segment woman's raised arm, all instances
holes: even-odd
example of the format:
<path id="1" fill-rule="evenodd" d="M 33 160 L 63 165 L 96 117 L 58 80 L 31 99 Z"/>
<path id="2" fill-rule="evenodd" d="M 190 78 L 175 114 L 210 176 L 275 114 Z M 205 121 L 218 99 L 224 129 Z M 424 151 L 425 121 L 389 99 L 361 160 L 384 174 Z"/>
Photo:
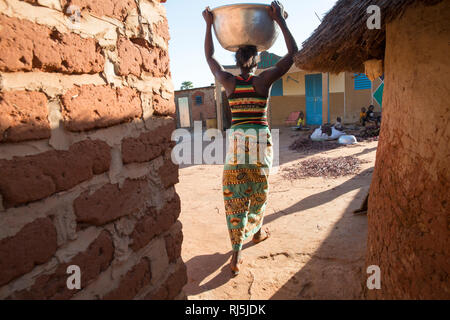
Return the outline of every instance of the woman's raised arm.
<path id="1" fill-rule="evenodd" d="M 206 59 L 212 73 L 225 88 L 229 87 L 230 83 L 233 78 L 232 74 L 225 71 L 224 69 L 214 57 L 214 46 L 212 37 L 212 33 L 213 15 L 208 6 L 202 13 L 206 23 L 205 48 L 205 53 Z"/>
<path id="2" fill-rule="evenodd" d="M 268 69 L 260 74 L 260 77 L 264 79 L 267 84 L 270 85 L 285 74 L 290 69 L 293 64 L 293 59 L 296 52 L 297 54 L 298 48 L 296 42 L 290 31 L 287 26 L 284 16 L 284 9 L 279 1 L 273 1 L 271 5 L 271 9 L 270 14 L 273 19 L 279 25 L 284 37 L 288 51 L 288 53 L 273 67 Z"/>

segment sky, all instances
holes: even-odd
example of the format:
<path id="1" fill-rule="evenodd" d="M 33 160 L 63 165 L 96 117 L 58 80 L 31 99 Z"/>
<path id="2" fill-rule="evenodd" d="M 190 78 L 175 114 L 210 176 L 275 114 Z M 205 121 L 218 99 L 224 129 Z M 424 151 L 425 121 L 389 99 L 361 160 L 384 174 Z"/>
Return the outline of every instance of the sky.
<path id="1" fill-rule="evenodd" d="M 261 3 L 270 4 L 270 1 L 258 0 L 231 1 L 227 0 L 197 0 L 193 1 L 179 0 L 168 0 L 165 4 L 168 19 L 171 38 L 169 45 L 171 72 L 175 90 L 180 89 L 182 81 L 191 81 L 195 87 L 201 87 L 208 86 L 215 82 L 204 56 L 204 39 L 206 26 L 201 12 L 208 6 L 212 9 L 219 6 L 236 3 Z M 305 41 L 318 26 L 320 21 L 316 14 L 321 18 L 332 8 L 337 0 L 286 0 L 281 1 L 289 15 L 287 23 L 300 49 L 303 41 Z M 234 53 L 223 49 L 216 40 L 213 32 L 215 48 L 215 56 L 222 65 L 230 65 L 235 64 Z M 281 32 L 276 42 L 269 52 L 282 56 L 288 53 Z"/>

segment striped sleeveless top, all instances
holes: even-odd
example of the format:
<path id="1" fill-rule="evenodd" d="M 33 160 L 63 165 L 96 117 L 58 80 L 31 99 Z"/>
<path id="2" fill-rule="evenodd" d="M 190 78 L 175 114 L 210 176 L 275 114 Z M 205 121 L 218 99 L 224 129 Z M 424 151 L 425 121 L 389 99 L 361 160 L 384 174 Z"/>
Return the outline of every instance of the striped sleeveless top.
<path id="1" fill-rule="evenodd" d="M 253 75 L 250 75 L 248 79 L 245 79 L 240 76 L 236 76 L 236 83 L 235 90 L 228 99 L 229 104 L 232 114 L 232 127 L 244 124 L 254 124 L 268 126 L 267 115 L 267 103 L 268 97 L 257 93 L 253 85 Z"/>

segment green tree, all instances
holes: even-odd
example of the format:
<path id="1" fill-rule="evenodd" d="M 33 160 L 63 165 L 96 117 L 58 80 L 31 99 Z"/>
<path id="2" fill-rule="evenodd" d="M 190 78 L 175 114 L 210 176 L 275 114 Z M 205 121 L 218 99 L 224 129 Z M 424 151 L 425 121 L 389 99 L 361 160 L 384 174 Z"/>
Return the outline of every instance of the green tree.
<path id="1" fill-rule="evenodd" d="M 183 90 L 190 89 L 194 88 L 194 86 L 192 82 L 190 81 L 185 81 L 183 82 L 182 82 L 180 90 Z"/>

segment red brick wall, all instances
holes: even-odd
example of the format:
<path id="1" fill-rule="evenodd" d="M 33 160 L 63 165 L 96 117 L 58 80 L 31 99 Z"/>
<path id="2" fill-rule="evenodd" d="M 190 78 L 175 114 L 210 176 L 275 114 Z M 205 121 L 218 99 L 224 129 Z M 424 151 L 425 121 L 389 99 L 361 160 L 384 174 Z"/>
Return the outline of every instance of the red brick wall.
<path id="1" fill-rule="evenodd" d="M 209 119 L 216 119 L 216 108 L 215 87 L 208 87 L 206 88 L 197 88 L 190 90 L 181 90 L 175 92 L 175 99 L 179 96 L 188 96 L 190 100 L 190 104 L 193 121 L 203 121 Z M 196 102 L 196 96 L 201 96 L 203 104 L 197 105 Z"/>
<path id="2" fill-rule="evenodd" d="M 165 299 L 184 298 L 182 288 L 187 281 L 185 265 L 180 257 L 183 235 L 178 217 L 180 213 L 180 201 L 174 187 L 178 180 L 178 167 L 170 161 L 171 133 L 175 129 L 173 91 L 169 66 L 168 47 L 169 33 L 164 7 L 159 0 L 71 0 L 5 0 L 7 9 L 0 11 L 0 166 L 0 299 Z M 75 264 L 81 269 L 81 290 L 67 288 L 67 268 Z M 69 8 L 75 15 L 67 14 Z"/>

